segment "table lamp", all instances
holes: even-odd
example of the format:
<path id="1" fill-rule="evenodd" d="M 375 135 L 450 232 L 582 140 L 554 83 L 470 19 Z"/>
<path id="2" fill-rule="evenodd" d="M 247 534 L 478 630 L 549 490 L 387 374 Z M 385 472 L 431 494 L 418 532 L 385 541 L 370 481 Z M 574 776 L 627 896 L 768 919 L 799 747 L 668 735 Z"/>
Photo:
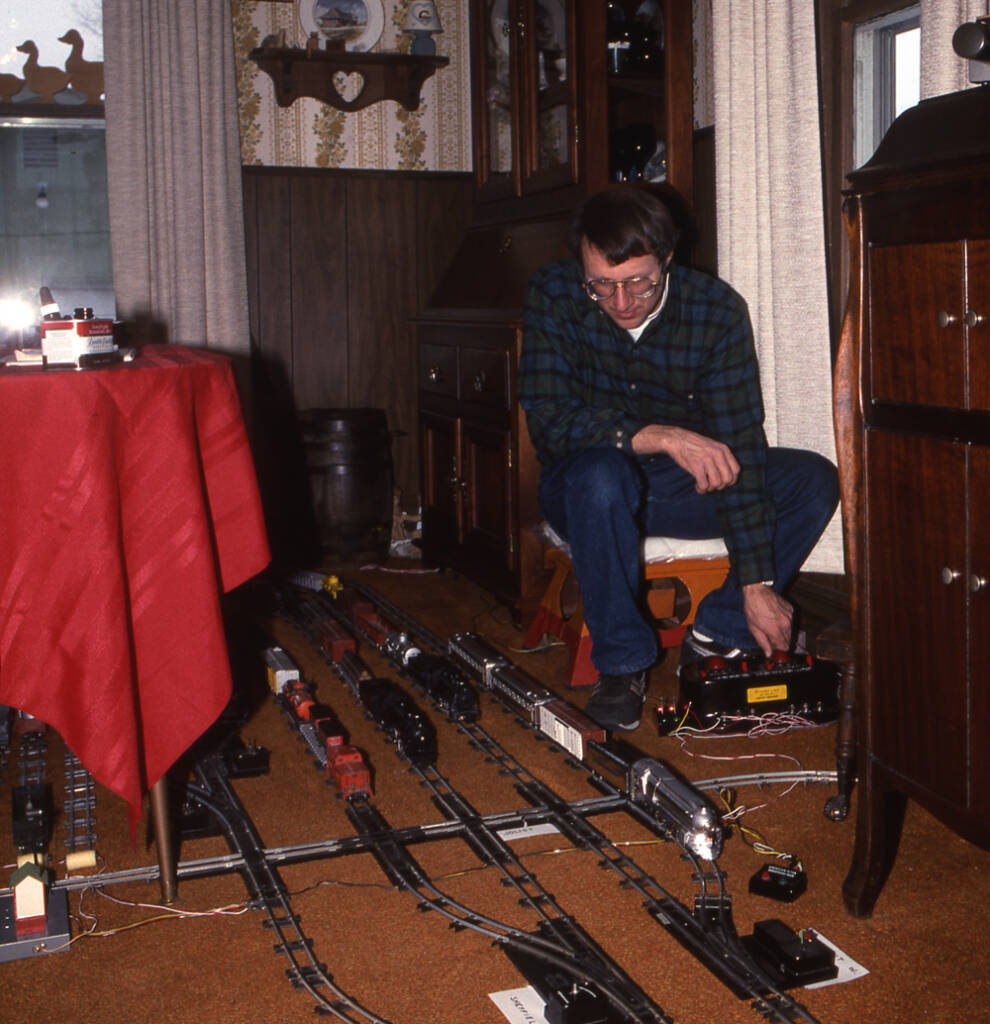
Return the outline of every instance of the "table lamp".
<path id="1" fill-rule="evenodd" d="M 431 34 L 443 31 L 433 0 L 414 0 L 408 5 L 403 26 L 403 31 L 410 33 L 412 37 L 410 52 L 415 55 L 432 56 L 436 54 L 436 44 Z"/>

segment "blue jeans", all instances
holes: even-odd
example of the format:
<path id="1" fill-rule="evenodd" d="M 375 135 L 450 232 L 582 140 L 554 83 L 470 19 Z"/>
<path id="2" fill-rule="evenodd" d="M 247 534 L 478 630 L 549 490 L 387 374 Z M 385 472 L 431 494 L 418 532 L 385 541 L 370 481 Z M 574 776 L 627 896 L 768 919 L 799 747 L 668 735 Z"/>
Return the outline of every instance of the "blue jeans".
<path id="1" fill-rule="evenodd" d="M 541 469 L 538 500 L 545 519 L 568 541 L 583 603 L 584 617 L 593 642 L 592 660 L 600 673 L 615 674 L 639 671 L 653 664 L 657 656 L 656 629 L 643 617 L 641 543 L 646 535 L 694 539 L 721 537 L 723 533 L 712 494 L 697 494 L 694 478 L 666 455 L 642 461 L 616 448 L 600 448 L 559 460 Z M 773 541 L 774 589 L 780 593 L 790 585 L 830 518 L 838 502 L 837 472 L 830 462 L 815 452 L 771 447 L 767 461 L 767 486 L 777 514 Z M 732 570 L 722 586 L 702 600 L 694 619 L 698 630 L 722 644 L 749 649 L 757 648 L 744 617 L 742 591 Z"/>

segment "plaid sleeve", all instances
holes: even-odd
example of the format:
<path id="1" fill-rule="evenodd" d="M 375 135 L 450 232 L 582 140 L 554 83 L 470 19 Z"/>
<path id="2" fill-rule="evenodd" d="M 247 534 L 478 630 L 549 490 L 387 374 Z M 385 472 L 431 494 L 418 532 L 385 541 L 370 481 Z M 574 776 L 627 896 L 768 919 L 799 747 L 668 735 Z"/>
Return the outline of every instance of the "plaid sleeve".
<path id="1" fill-rule="evenodd" d="M 758 363 L 748 314 L 742 301 L 730 304 L 707 303 L 703 315 L 708 318 L 708 329 L 717 335 L 700 378 L 698 392 L 707 433 L 729 446 L 741 467 L 736 485 L 714 494 L 731 562 L 741 585 L 775 578 L 772 552 L 775 512 L 766 488 L 766 442 L 763 427 L 763 406 Z M 693 314 L 690 304 L 686 302 L 681 313 L 688 318 Z"/>

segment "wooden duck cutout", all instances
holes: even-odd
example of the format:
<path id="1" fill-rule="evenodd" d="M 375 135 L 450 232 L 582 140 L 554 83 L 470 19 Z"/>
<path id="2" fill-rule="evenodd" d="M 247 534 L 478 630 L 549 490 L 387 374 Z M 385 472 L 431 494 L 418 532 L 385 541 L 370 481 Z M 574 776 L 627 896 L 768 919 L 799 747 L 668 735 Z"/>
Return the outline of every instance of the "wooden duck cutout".
<path id="1" fill-rule="evenodd" d="M 24 85 L 24 80 L 15 75 L 6 73 L 0 74 L 0 102 L 5 103 L 12 102 L 15 95 L 20 92 Z"/>
<path id="2" fill-rule="evenodd" d="M 72 49 L 64 64 L 73 90 L 85 95 L 85 102 L 92 104 L 99 104 L 104 90 L 104 67 L 103 62 L 88 61 L 82 57 L 84 42 L 78 30 L 70 29 L 58 41 L 71 45 Z"/>
<path id="3" fill-rule="evenodd" d="M 28 54 L 28 59 L 22 70 L 25 82 L 30 90 L 38 95 L 38 101 L 53 103 L 55 94 L 68 86 L 69 82 L 69 75 L 65 70 L 54 67 L 40 66 L 37 59 L 37 47 L 33 40 L 28 40 L 16 47 L 18 51 Z"/>

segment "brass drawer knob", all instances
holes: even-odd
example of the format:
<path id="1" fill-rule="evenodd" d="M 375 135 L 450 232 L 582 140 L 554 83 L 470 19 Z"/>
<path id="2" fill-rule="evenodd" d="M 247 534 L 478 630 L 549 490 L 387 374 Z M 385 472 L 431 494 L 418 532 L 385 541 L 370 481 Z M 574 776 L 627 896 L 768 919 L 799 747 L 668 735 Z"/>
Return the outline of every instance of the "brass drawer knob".
<path id="1" fill-rule="evenodd" d="M 430 382 L 435 383 L 440 383 L 443 379 L 443 375 L 440 366 L 433 366 L 428 369 L 427 376 Z"/>
<path id="2" fill-rule="evenodd" d="M 965 315 L 964 320 L 968 328 L 972 328 L 978 326 L 986 321 L 986 316 L 980 314 L 973 310 L 968 310 Z"/>
<path id="3" fill-rule="evenodd" d="M 952 569 L 948 567 L 944 567 L 941 571 L 940 576 L 941 580 L 945 585 L 949 585 L 952 583 L 962 575 L 961 571 Z"/>
<path id="4" fill-rule="evenodd" d="M 958 323 L 959 319 L 957 315 L 951 314 L 945 310 L 940 310 L 937 315 L 937 323 L 940 328 L 945 328 Z"/>
<path id="5" fill-rule="evenodd" d="M 987 581 L 986 577 L 983 577 L 976 574 L 971 574 L 969 578 L 969 588 L 972 593 L 976 593 L 985 588 Z"/>

